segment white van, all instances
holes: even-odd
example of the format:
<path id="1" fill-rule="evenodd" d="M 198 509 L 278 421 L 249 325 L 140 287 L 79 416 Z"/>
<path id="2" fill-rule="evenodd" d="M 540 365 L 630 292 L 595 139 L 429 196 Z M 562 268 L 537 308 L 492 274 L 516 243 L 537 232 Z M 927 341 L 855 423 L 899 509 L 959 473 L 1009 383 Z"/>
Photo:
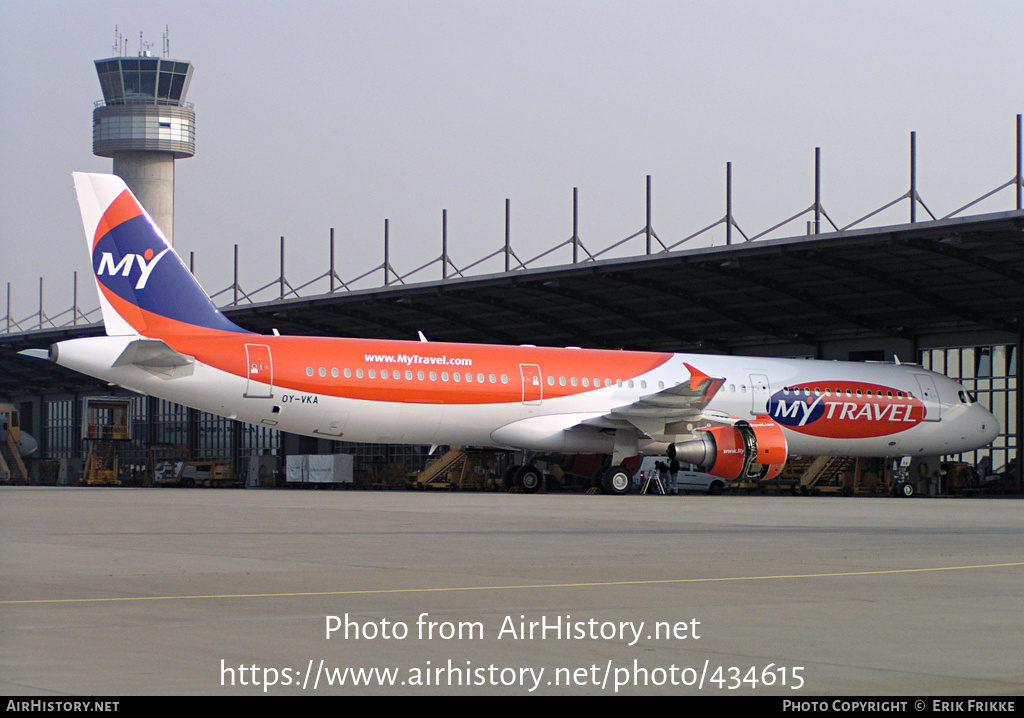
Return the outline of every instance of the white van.
<path id="1" fill-rule="evenodd" d="M 697 492 L 718 495 L 729 489 L 729 481 L 720 477 L 697 471 L 689 464 L 681 463 L 677 478 L 677 487 L 679 492 Z M 656 462 L 670 463 L 665 457 L 655 456 L 648 456 L 643 459 L 638 470 L 633 476 L 634 486 L 641 489 L 644 482 L 651 472 L 655 471 Z M 662 480 L 667 492 L 670 480 L 667 474 L 663 474 Z M 651 494 L 651 489 L 647 492 Z"/>

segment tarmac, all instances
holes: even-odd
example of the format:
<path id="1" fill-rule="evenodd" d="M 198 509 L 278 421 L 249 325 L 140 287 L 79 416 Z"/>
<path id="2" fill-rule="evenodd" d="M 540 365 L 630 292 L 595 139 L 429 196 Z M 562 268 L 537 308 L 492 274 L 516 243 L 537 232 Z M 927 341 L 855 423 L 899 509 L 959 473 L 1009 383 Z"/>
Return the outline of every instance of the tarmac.
<path id="1" fill-rule="evenodd" d="M 673 496 L 256 490 L 0 487 L 0 694 L 11 696 L 252 695 L 767 695 L 800 701 L 812 696 L 1021 696 L 1024 684 L 1024 501 L 1009 499 L 750 496 Z"/>

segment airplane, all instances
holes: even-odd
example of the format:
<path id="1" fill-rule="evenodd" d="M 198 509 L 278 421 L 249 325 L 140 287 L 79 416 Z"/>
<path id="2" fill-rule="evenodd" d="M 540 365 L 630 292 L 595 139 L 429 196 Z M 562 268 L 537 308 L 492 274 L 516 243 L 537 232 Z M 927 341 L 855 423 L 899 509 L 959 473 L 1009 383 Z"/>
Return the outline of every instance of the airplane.
<path id="1" fill-rule="evenodd" d="M 0 480 L 9 481 L 13 479 L 28 482 L 29 478 L 28 472 L 22 459 L 28 457 L 37 451 L 39 445 L 34 438 L 20 427 L 19 411 L 11 403 L 0 403 Z"/>
<path id="2" fill-rule="evenodd" d="M 20 438 L 17 442 L 18 451 L 20 456 L 24 458 L 29 457 L 35 453 L 38 449 L 38 443 L 36 439 L 26 431 L 20 431 Z"/>
<path id="3" fill-rule="evenodd" d="M 29 457 L 38 450 L 38 442 L 32 435 L 20 428 L 19 413 L 13 404 L 0 402 L 0 441 L 14 445 L 20 457 Z"/>
<path id="4" fill-rule="evenodd" d="M 948 455 L 990 444 L 1000 431 L 996 419 L 953 380 L 915 365 L 546 347 L 483 345 L 411 341 L 253 334 L 229 320 L 213 303 L 121 179 L 112 175 L 73 173 L 107 335 L 58 342 L 50 347 L 49 358 L 61 365 L 142 394 L 159 397 L 214 414 L 298 434 L 357 442 L 487 446 L 541 452 L 611 454 L 611 464 L 596 481 L 606 494 L 627 494 L 633 481 L 623 462 L 636 455 L 667 455 L 727 479 L 770 479 L 780 473 L 789 455 L 896 457 Z M 537 491 L 541 474 L 529 464 L 517 467 L 516 482 L 527 491 Z"/>

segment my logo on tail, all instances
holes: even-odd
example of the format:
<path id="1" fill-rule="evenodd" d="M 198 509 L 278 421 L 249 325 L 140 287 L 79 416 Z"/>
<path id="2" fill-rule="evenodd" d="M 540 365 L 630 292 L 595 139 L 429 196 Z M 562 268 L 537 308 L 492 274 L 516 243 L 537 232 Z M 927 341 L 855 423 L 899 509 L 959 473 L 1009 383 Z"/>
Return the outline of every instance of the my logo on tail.
<path id="1" fill-rule="evenodd" d="M 167 248 L 154 256 L 153 249 L 148 249 L 142 254 L 128 254 L 122 258 L 120 262 L 116 263 L 112 252 L 102 252 L 99 265 L 96 271 L 98 277 L 107 274 L 112 276 L 120 273 L 122 277 L 129 277 L 133 264 L 137 265 L 140 271 L 140 275 L 135 285 L 136 290 L 144 289 L 151 273 L 161 259 L 169 252 L 171 248 Z"/>

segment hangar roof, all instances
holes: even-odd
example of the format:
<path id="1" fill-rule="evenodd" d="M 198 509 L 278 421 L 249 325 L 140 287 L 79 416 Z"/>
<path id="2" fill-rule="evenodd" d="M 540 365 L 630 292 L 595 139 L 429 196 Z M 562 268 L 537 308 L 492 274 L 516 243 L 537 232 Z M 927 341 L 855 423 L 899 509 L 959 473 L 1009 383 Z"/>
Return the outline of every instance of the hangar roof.
<path id="1" fill-rule="evenodd" d="M 430 340 L 685 351 L 815 356 L 829 342 L 905 340 L 917 348 L 1017 341 L 1024 326 L 1024 210 L 753 242 L 486 275 L 274 301 L 223 309 L 232 320 L 254 332 L 415 339 L 421 330 Z M 15 352 L 69 338 L 103 333 L 101 324 L 0 335 L 0 397 L 86 388 L 92 380 Z"/>

